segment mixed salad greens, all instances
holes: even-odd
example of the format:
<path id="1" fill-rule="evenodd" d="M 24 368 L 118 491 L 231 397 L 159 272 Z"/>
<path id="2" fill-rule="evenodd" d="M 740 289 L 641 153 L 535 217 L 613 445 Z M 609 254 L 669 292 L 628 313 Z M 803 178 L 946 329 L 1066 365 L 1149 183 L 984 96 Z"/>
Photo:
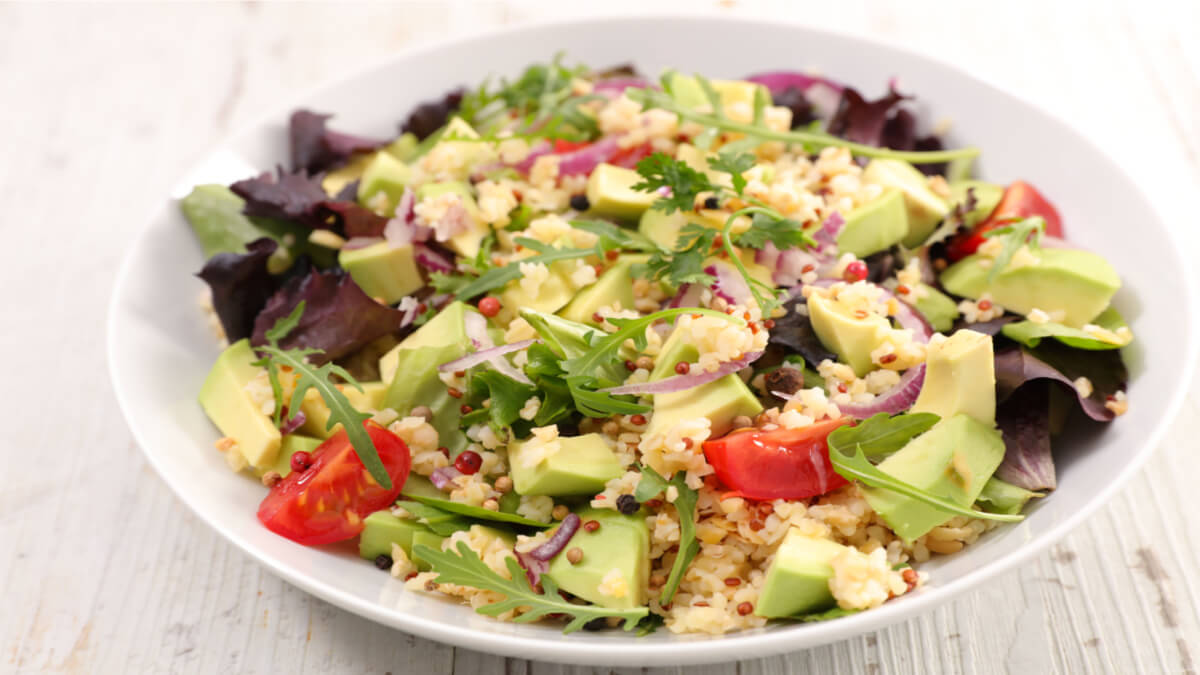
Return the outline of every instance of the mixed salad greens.
<path id="1" fill-rule="evenodd" d="M 411 112 L 395 139 L 364 138 L 328 128 L 329 116 L 299 109 L 289 120 L 290 166 L 225 185 L 199 185 L 180 204 L 207 257 L 200 273 L 226 346 L 201 390 L 200 403 L 224 436 L 216 444 L 233 468 L 253 472 L 270 488 L 257 516 L 270 530 L 308 546 L 359 538 L 361 555 L 421 585 L 469 599 L 484 614 L 517 621 L 566 618 L 565 631 L 609 625 L 723 632 L 775 618 L 826 619 L 875 606 L 919 584 L 907 563 L 928 534 L 951 520 L 1017 522 L 1027 503 L 1057 486 L 1051 446 L 1074 408 L 1102 423 L 1126 411 L 1121 350 L 1133 337 L 1111 301 L 1121 282 L 1104 258 L 1067 244 L 1057 210 L 1023 180 L 1000 185 L 970 177 L 975 148 L 945 149 L 939 136 L 918 134 L 919 123 L 895 89 L 876 101 L 830 79 L 789 71 L 723 81 L 671 71 L 652 83 L 629 68 L 595 71 L 555 61 L 530 67 L 517 78 L 454 91 Z M 804 527 L 802 508 L 862 499 L 869 507 L 856 535 Z M 742 547 L 748 560 L 720 591 L 702 590 L 712 546 Z M 887 563 L 855 587 L 843 571 L 894 540 Z M 724 618 L 696 619 L 716 602 Z M 884 540 L 865 535 L 870 524 L 884 525 Z"/>

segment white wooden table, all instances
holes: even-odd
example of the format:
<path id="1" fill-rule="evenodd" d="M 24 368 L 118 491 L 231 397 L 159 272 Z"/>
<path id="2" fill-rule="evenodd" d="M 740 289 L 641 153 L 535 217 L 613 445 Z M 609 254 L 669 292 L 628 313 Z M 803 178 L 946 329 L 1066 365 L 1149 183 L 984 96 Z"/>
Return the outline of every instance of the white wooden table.
<path id="1" fill-rule="evenodd" d="M 418 639 L 373 624 L 291 588 L 219 538 L 178 502 L 146 464 L 116 410 L 103 357 L 103 321 L 115 267 L 149 211 L 183 171 L 223 135 L 294 92 L 415 42 L 579 10 L 566 1 L 334 6 L 250 5 L 0 5 L 0 216 L 6 253 L 0 267 L 0 346 L 6 377 L 0 400 L 0 672 L 517 673 L 609 672 L 494 657 Z M 1194 672 L 1200 667 L 1200 530 L 1189 512 L 1200 511 L 1200 454 L 1195 435 L 1200 409 L 1191 401 L 1148 467 L 1114 501 L 1047 555 L 927 616 L 880 632 L 788 656 L 686 670 L 690 673 L 967 672 L 975 673 Z M 1195 202 L 1200 184 L 1200 2 L 1185 0 L 1174 5 L 1070 3 L 807 3 L 800 18 L 819 26 L 883 38 L 965 66 L 1066 116 L 1098 139 L 1144 183 L 1190 250 L 1200 251 Z M 797 12 L 786 4 L 751 6 L 731 0 L 699 6 L 702 11 L 756 14 Z M 604 11 L 634 11 L 646 3 L 606 0 Z"/>

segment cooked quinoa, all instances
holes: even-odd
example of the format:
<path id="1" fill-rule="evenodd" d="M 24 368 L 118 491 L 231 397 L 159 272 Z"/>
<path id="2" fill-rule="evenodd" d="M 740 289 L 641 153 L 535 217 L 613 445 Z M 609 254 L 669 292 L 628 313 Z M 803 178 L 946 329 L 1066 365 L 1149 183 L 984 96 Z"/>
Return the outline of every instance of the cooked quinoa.
<path id="1" fill-rule="evenodd" d="M 502 619 L 568 620 L 571 629 L 661 624 L 672 633 L 722 634 L 785 619 L 824 619 L 879 607 L 927 582 L 915 565 L 960 551 L 1055 488 L 1048 451 L 1023 446 L 1031 431 L 1059 434 L 1050 405 L 1073 399 L 1090 418 L 1107 422 L 1128 410 L 1120 352 L 1134 336 L 1109 301 L 1121 283 L 1103 258 L 1066 245 L 1057 212 L 1031 185 L 973 181 L 966 169 L 975 149 L 944 150 L 939 137 L 919 138 L 899 96 L 868 102 L 847 85 L 795 73 L 771 73 L 744 81 L 715 81 L 668 72 L 657 86 L 634 74 L 569 68 L 558 62 L 531 67 L 516 80 L 426 103 L 404 123 L 405 135 L 388 143 L 328 131 L 325 116 L 298 110 L 291 119 L 294 171 L 199 189 L 182 204 L 211 258 L 200 275 L 213 288 L 200 302 L 225 350 L 199 398 L 223 436 L 214 444 L 234 471 L 254 472 L 271 490 L 258 514 L 266 527 L 306 545 L 359 537 L 361 553 L 415 592 L 453 599 Z M 249 217 L 274 219 L 292 229 L 228 248 L 232 233 L 263 227 Z"/>

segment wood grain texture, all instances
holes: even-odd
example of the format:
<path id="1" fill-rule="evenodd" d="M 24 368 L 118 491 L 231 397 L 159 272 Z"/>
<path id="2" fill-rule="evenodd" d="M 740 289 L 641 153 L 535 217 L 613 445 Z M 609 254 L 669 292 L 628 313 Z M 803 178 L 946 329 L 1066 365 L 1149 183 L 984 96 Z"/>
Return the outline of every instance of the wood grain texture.
<path id="1" fill-rule="evenodd" d="M 372 624 L 294 589 L 219 538 L 170 494 L 133 445 L 112 396 L 104 363 L 103 322 L 115 268 L 155 201 L 212 143 L 293 92 L 411 44 L 497 25 L 579 11 L 573 3 L 515 1 L 355 5 L 0 5 L 0 196 L 7 257 L 0 270 L 5 306 L 0 341 L 10 385 L 0 395 L 8 422 L 0 440 L 0 542 L 0 671 L 132 673 L 419 673 L 475 675 L 678 672 L 684 669 L 592 669 L 500 658 L 444 646 Z M 1044 557 L 926 616 L 862 637 L 788 656 L 685 669 L 690 674 L 877 673 L 1195 673 L 1200 663 L 1200 551 L 1193 511 L 1200 510 L 1200 457 L 1195 436 L 1200 414 L 1194 395 L 1152 462 L 1112 503 Z M 1200 251 L 1194 204 L 1200 183 L 1200 3 L 883 3 L 746 4 L 702 4 L 700 10 L 755 15 L 785 13 L 815 25 L 884 39 L 952 61 L 1063 115 L 1100 141 L 1145 186 L 1190 251 Z M 645 3 L 609 0 L 605 12 L 637 12 Z"/>

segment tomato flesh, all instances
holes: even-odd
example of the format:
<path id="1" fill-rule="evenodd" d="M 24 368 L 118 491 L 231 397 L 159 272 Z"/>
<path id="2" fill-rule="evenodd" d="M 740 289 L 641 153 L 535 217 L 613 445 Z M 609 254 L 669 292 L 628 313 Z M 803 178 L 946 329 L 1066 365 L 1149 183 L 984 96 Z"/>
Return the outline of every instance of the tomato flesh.
<path id="1" fill-rule="evenodd" d="M 1018 180 L 1009 185 L 992 213 L 970 231 L 954 238 L 947 245 L 947 254 L 951 261 L 956 261 L 974 253 L 985 240 L 984 234 L 988 231 L 1002 226 L 1011 221 L 1036 216 L 1042 217 L 1046 222 L 1045 234 L 1061 238 L 1063 233 L 1060 216 L 1054 206 L 1030 184 Z"/>
<path id="2" fill-rule="evenodd" d="M 850 422 L 849 417 L 819 423 L 800 429 L 779 429 L 771 431 L 747 431 L 737 432 L 703 443 L 704 453 L 720 481 L 745 497 L 761 500 L 782 499 L 802 499 L 825 494 L 848 483 L 845 479 L 835 472 L 830 461 L 826 439 L 833 430 Z"/>
<path id="3" fill-rule="evenodd" d="M 369 421 L 364 424 L 392 481 L 392 489 L 385 489 L 371 477 L 355 452 L 344 430 L 340 430 L 319 446 L 312 454 L 312 462 L 306 470 L 292 473 L 275 485 L 261 503 L 257 513 L 258 518 L 270 531 L 305 545 L 320 545 L 349 539 L 358 535 L 364 528 L 363 518 L 371 513 L 387 507 L 395 501 L 407 478 L 411 465 L 410 452 L 403 440 L 378 424 Z"/>

